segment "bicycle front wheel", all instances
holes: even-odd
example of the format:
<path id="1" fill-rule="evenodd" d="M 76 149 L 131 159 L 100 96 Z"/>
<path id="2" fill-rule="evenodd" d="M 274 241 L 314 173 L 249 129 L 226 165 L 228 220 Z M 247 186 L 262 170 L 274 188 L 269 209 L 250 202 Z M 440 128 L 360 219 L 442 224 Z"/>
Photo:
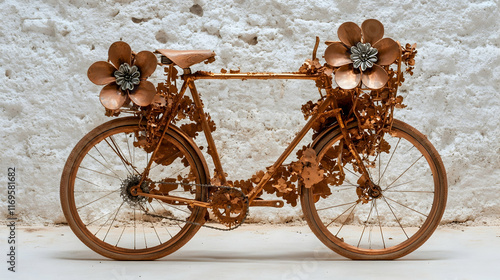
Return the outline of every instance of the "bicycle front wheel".
<path id="1" fill-rule="evenodd" d="M 342 184 L 329 186 L 332 194 L 322 199 L 310 189 L 302 187 L 301 198 L 302 208 L 306 219 L 313 232 L 327 247 L 344 256 L 353 259 L 393 259 L 401 257 L 415 250 L 427 240 L 439 224 L 445 208 L 447 193 L 447 183 L 445 169 L 438 153 L 425 136 L 404 122 L 395 120 L 391 132 L 384 135 L 384 139 L 390 147 L 388 153 L 383 152 L 368 158 L 375 165 L 368 168 L 370 180 L 382 190 L 382 194 L 363 202 L 356 192 L 360 175 L 350 163 L 344 163 L 343 169 L 345 176 Z M 344 137 L 338 127 L 317 142 L 314 148 L 322 168 L 335 168 L 341 142 Z M 351 124 L 349 128 L 354 128 L 357 124 Z"/>
<path id="2" fill-rule="evenodd" d="M 139 125 L 139 118 L 123 118 L 110 121 L 94 129 L 75 146 L 67 161 L 62 175 L 60 192 L 62 208 L 69 225 L 78 238 L 90 248 L 103 256 L 120 260 L 150 260 L 162 257 L 176 251 L 195 235 L 204 219 L 206 209 L 198 207 L 190 207 L 186 204 L 164 201 L 131 195 L 131 188 L 137 185 L 152 154 L 152 149 L 145 149 L 141 144 L 145 139 L 144 127 Z M 177 129 L 169 128 L 162 143 L 161 151 L 151 167 L 148 177 L 140 187 L 145 192 L 158 192 L 206 202 L 207 194 L 205 189 L 195 185 L 207 183 L 207 176 L 202 159 L 198 156 L 196 148 Z"/>

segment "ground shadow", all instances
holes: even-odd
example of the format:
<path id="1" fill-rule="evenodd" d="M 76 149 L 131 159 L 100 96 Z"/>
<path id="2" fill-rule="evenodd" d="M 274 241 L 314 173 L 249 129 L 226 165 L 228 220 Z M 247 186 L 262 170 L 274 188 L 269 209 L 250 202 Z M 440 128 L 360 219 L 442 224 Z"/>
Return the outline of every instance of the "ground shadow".
<path id="1" fill-rule="evenodd" d="M 320 262 L 351 262 L 352 260 L 345 258 L 327 249 L 317 249 L 309 251 L 295 251 L 288 249 L 282 252 L 270 251 L 260 252 L 250 251 L 212 250 L 185 250 L 177 252 L 156 261 L 179 262 L 215 262 L 232 263 L 265 262 L 273 261 L 282 262 L 298 262 L 306 260 L 312 260 Z M 421 250 L 412 253 L 408 256 L 389 262 L 428 261 L 432 261 L 450 259 L 454 259 L 450 252 L 444 251 Z M 56 259 L 69 260 L 92 261 L 113 261 L 113 260 L 103 257 L 92 251 L 88 250 L 86 251 L 61 251 L 54 253 L 52 257 Z M 380 260 L 379 262 L 383 262 L 386 260 Z M 372 261 L 362 261 L 366 263 Z"/>

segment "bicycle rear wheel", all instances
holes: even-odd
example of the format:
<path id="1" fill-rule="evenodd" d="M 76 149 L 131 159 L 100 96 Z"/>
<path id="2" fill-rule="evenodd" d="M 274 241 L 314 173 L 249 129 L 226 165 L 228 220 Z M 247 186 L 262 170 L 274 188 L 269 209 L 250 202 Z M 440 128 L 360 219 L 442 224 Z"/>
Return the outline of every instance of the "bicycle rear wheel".
<path id="1" fill-rule="evenodd" d="M 382 195 L 376 198 L 372 198 L 366 203 L 360 200 L 356 191 L 360 174 L 355 172 L 355 168 L 349 163 L 344 165 L 345 178 L 342 185 L 329 185 L 332 194 L 324 199 L 314 194 L 312 189 L 302 187 L 301 198 L 302 208 L 306 219 L 313 232 L 327 247 L 344 256 L 353 259 L 393 259 L 401 257 L 415 250 L 427 240 L 439 224 L 445 208 L 447 193 L 447 183 L 445 169 L 438 153 L 425 136 L 404 122 L 394 120 L 391 134 L 385 133 L 384 138 L 390 146 L 389 154 L 383 153 L 370 157 L 369 160 L 376 163 L 374 167 L 368 169 L 372 182 L 381 187 Z M 323 169 L 337 161 L 338 152 L 335 148 L 343 137 L 338 127 L 318 141 L 314 147 L 321 165 Z M 349 128 L 353 128 L 357 124 L 351 124 Z"/>
<path id="2" fill-rule="evenodd" d="M 138 184 L 142 174 L 151 156 L 151 152 L 141 148 L 139 141 L 145 137 L 144 128 L 139 126 L 139 118 L 121 118 L 103 124 L 91 131 L 75 146 L 68 159 L 62 174 L 60 195 L 63 211 L 69 225 L 78 238 L 90 248 L 103 256 L 119 260 L 150 260 L 162 257 L 177 250 L 193 237 L 201 226 L 189 222 L 203 223 L 206 209 L 198 207 L 192 208 L 185 204 L 162 201 L 145 197 L 131 195 L 130 188 Z M 203 161 L 199 156 L 196 149 L 177 129 L 169 128 L 162 143 L 162 148 L 158 158 L 151 167 L 148 179 L 140 186 L 144 192 L 160 192 L 206 202 L 207 194 L 205 188 L 178 184 L 180 181 L 199 184 L 207 183 L 207 176 Z M 158 216 L 168 217 L 172 219 L 159 218 Z"/>

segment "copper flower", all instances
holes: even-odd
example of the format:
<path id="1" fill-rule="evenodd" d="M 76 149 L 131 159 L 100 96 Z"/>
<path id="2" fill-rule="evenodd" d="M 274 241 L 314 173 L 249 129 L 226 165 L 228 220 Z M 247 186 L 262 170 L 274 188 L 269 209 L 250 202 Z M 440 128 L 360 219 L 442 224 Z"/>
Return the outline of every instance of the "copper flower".
<path id="1" fill-rule="evenodd" d="M 103 106 L 110 110 L 114 110 L 118 109 L 125 104 L 128 99 L 140 106 L 146 106 L 152 103 L 156 93 L 156 88 L 152 83 L 145 80 L 156 70 L 157 58 L 153 53 L 148 51 L 142 51 L 134 55 L 133 54 L 130 47 L 127 43 L 119 41 L 112 44 L 109 49 L 108 54 L 108 62 L 104 61 L 99 61 L 92 64 L 88 70 L 88 78 L 94 83 L 98 85 L 107 85 L 100 91 L 100 100 Z"/>
<path id="2" fill-rule="evenodd" d="M 325 59 L 328 64 L 334 67 L 339 67 L 335 72 L 335 81 L 340 88 L 345 89 L 352 89 L 358 86 L 361 81 L 367 88 L 374 89 L 380 89 L 386 84 L 389 78 L 387 72 L 382 66 L 393 64 L 400 54 L 400 49 L 399 44 L 389 38 L 382 39 L 384 34 L 384 27 L 378 20 L 372 19 L 368 19 L 362 23 L 361 28 L 356 24 L 352 22 L 343 23 L 338 30 L 338 36 L 341 42 L 332 42 L 325 51 Z"/>

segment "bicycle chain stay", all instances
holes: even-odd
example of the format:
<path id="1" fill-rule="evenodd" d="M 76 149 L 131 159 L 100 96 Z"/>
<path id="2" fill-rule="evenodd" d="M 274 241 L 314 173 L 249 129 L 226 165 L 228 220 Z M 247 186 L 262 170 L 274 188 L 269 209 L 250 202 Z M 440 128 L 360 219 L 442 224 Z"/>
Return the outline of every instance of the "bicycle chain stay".
<path id="1" fill-rule="evenodd" d="M 247 196 L 239 189 L 234 187 L 224 186 L 217 186 L 206 184 L 184 183 L 169 182 L 159 181 L 154 181 L 150 183 L 163 184 L 191 186 L 195 186 L 207 188 L 218 188 L 222 189 L 235 190 L 241 194 L 245 198 L 244 202 L 246 206 L 245 216 L 240 223 L 233 227 L 227 228 L 221 228 L 200 223 L 169 217 L 164 216 L 156 214 L 149 213 L 149 211 L 145 209 L 141 206 L 146 214 L 153 217 L 166 219 L 174 221 L 186 223 L 200 226 L 216 230 L 223 231 L 230 231 L 235 229 L 242 225 L 245 221 L 248 215 L 249 209 L 249 201 Z"/>

